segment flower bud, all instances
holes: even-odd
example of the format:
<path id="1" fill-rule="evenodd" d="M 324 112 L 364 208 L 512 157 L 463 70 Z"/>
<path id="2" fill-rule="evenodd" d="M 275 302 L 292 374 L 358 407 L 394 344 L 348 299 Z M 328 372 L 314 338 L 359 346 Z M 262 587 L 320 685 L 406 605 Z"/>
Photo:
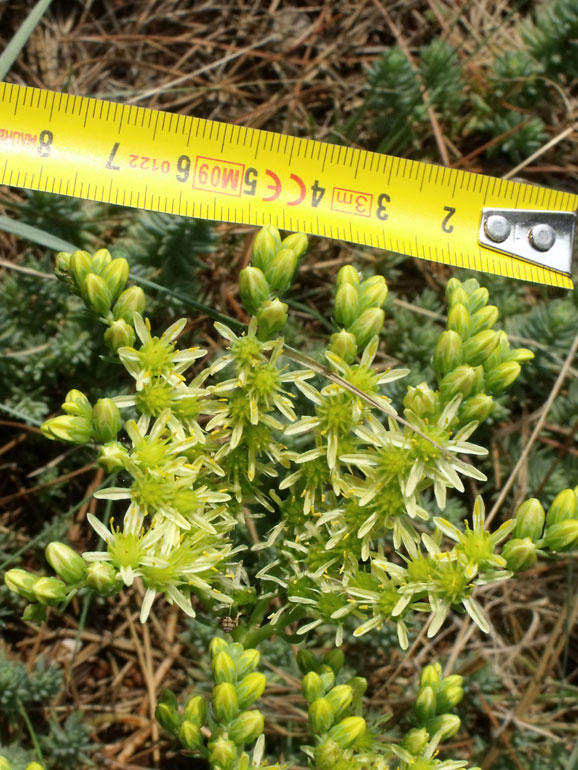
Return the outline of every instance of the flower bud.
<path id="1" fill-rule="evenodd" d="M 302 673 L 306 674 L 310 671 L 316 671 L 319 665 L 319 662 L 316 655 L 308 649 L 300 649 L 297 654 L 297 663 Z"/>
<path id="2" fill-rule="evenodd" d="M 257 710 L 243 711 L 239 716 L 234 719 L 228 729 L 228 734 L 231 740 L 237 745 L 241 745 L 255 741 L 264 730 L 264 718 L 261 712 Z"/>
<path id="3" fill-rule="evenodd" d="M 37 762 L 34 761 L 27 764 L 25 770 L 45 770 L 44 766 Z"/>
<path id="4" fill-rule="evenodd" d="M 36 602 L 36 597 L 33 590 L 36 583 L 39 579 L 38 575 L 19 568 L 15 568 L 7 571 L 4 576 L 4 580 L 5 584 L 9 590 L 23 597 L 32 602 Z"/>
<path id="5" fill-rule="evenodd" d="M 164 729 L 175 734 L 179 731 L 180 721 L 175 695 L 170 691 L 164 690 L 158 703 L 155 709 L 155 718 Z"/>
<path id="6" fill-rule="evenodd" d="M 354 704 L 359 703 L 367 689 L 368 684 L 366 678 L 357 676 L 348 680 L 347 684 L 352 688 L 353 692 L 353 700 Z"/>
<path id="7" fill-rule="evenodd" d="M 70 415 L 90 419 L 92 415 L 92 407 L 88 399 L 80 390 L 72 389 L 66 395 L 65 401 L 62 405 L 63 411 Z"/>
<path id="8" fill-rule="evenodd" d="M 571 550 L 578 542 L 578 519 L 566 519 L 546 527 L 544 542 L 545 547 L 553 551 L 560 551 Z"/>
<path id="9" fill-rule="evenodd" d="M 535 357 L 533 352 L 531 350 L 524 348 L 518 348 L 509 352 L 508 357 L 508 361 L 515 361 L 519 363 L 525 363 L 531 361 Z"/>
<path id="10" fill-rule="evenodd" d="M 237 758 L 237 750 L 233 741 L 221 737 L 216 740 L 208 744 L 209 754 L 209 760 L 211 767 L 220 768 L 220 770 L 232 770 Z"/>
<path id="11" fill-rule="evenodd" d="M 67 597 L 67 589 L 65 583 L 54 577 L 41 577 L 34 583 L 33 592 L 36 599 L 39 603 L 50 606 L 55 607 L 61 604 Z"/>
<path id="12" fill-rule="evenodd" d="M 237 693 L 234 685 L 230 683 L 224 682 L 216 685 L 213 689 L 213 708 L 217 721 L 226 724 L 232 720 L 239 712 L 239 705 Z"/>
<path id="13" fill-rule="evenodd" d="M 212 657 L 214 657 L 221 651 L 228 651 L 229 646 L 228 642 L 224 639 L 220 637 L 214 637 L 211 641 L 209 646 L 209 650 Z"/>
<path id="14" fill-rule="evenodd" d="M 454 714 L 443 714 L 428 721 L 425 726 L 431 738 L 432 737 L 439 734 L 442 740 L 448 739 L 453 736 L 459 731 L 461 724 L 460 718 Z"/>
<path id="15" fill-rule="evenodd" d="M 368 308 L 373 307 L 381 308 L 385 303 L 388 293 L 388 288 L 384 277 L 380 275 L 375 275 L 362 282 L 359 288 L 359 299 L 361 312 Z"/>
<path id="16" fill-rule="evenodd" d="M 240 681 L 236 687 L 236 692 L 240 708 L 245 709 L 250 706 L 261 697 L 265 689 L 267 681 L 265 675 L 259 672 L 253 672 Z"/>
<path id="17" fill-rule="evenodd" d="M 228 653 L 233 660 L 233 661 L 237 661 L 239 657 L 244 651 L 243 645 L 237 642 L 229 643 L 227 649 L 223 651 Z"/>
<path id="18" fill-rule="evenodd" d="M 448 301 L 449 306 L 451 307 L 456 304 L 460 303 L 465 305 L 469 309 L 469 297 L 467 293 L 460 282 L 458 280 L 458 284 L 448 293 L 449 285 L 446 289 L 446 294 Z"/>
<path id="19" fill-rule="evenodd" d="M 112 295 L 114 301 L 121 293 L 125 286 L 129 276 L 129 265 L 126 259 L 122 258 L 115 258 L 105 267 L 101 274 Z"/>
<path id="20" fill-rule="evenodd" d="M 102 277 L 96 274 L 91 272 L 85 278 L 81 286 L 81 293 L 89 309 L 98 314 L 104 316 L 109 312 L 113 299 L 112 294 L 110 290 Z"/>
<path id="21" fill-rule="evenodd" d="M 343 684 L 333 687 L 327 694 L 325 698 L 331 706 L 335 718 L 339 718 L 349 707 L 352 703 L 353 699 L 353 689 L 348 685 Z"/>
<path id="22" fill-rule="evenodd" d="M 429 685 L 421 688 L 417 696 L 414 706 L 414 714 L 419 725 L 423 725 L 427 720 L 433 718 L 436 714 L 437 701 L 435 691 L 433 687 Z"/>
<path id="23" fill-rule="evenodd" d="M 259 663 L 260 657 L 260 653 L 255 649 L 247 649 L 239 656 L 235 662 L 236 673 L 238 678 L 241 679 L 256 669 Z"/>
<path id="24" fill-rule="evenodd" d="M 92 410 L 92 430 L 94 440 L 99 443 L 107 443 L 115 440 L 123 424 L 122 418 L 119 410 L 114 401 L 108 398 L 104 398 L 98 400 Z"/>
<path id="25" fill-rule="evenodd" d="M 521 370 L 520 364 L 513 361 L 503 361 L 486 373 L 486 387 L 489 392 L 496 395 L 512 385 L 519 375 Z"/>
<path id="26" fill-rule="evenodd" d="M 433 361 L 435 371 L 438 378 L 440 379 L 446 374 L 450 372 L 462 363 L 462 343 L 458 333 L 452 330 L 448 330 L 441 333 L 434 352 Z"/>
<path id="27" fill-rule="evenodd" d="M 482 364 L 492 352 L 498 343 L 498 337 L 496 331 L 487 328 L 486 330 L 479 332 L 464 342 L 462 347 L 463 361 L 473 366 L 477 366 Z"/>
<path id="28" fill-rule="evenodd" d="M 336 291 L 334 303 L 334 316 L 336 321 L 344 327 L 349 328 L 355 321 L 360 313 L 360 306 L 358 289 L 349 283 L 343 283 Z"/>
<path id="29" fill-rule="evenodd" d="M 424 728 L 413 728 L 405 734 L 402 745 L 409 753 L 415 756 L 421 755 L 427 745 L 429 738 L 428 731 Z"/>
<path id="30" fill-rule="evenodd" d="M 182 746 L 186 749 L 193 752 L 199 750 L 203 745 L 203 738 L 199 726 L 190 721 L 185 720 L 181 724 L 178 730 L 178 738 Z"/>
<path id="31" fill-rule="evenodd" d="M 373 337 L 381 332 L 384 323 L 385 315 L 384 311 L 380 308 L 373 308 L 365 309 L 348 330 L 355 336 L 359 350 L 366 347 Z"/>
<path id="32" fill-rule="evenodd" d="M 83 558 L 74 550 L 62 542 L 54 541 L 49 544 L 45 550 L 45 557 L 58 576 L 68 584 L 78 583 L 84 580 L 87 569 Z"/>
<path id="33" fill-rule="evenodd" d="M 518 508 L 515 515 L 516 525 L 513 534 L 515 538 L 529 538 L 534 542 L 540 539 L 542 535 L 545 519 L 545 512 L 543 506 L 537 498 L 530 498 L 522 503 Z"/>
<path id="34" fill-rule="evenodd" d="M 56 255 L 54 271 L 55 275 L 58 279 L 67 283 L 71 280 L 70 269 L 71 254 L 66 252 L 60 252 Z"/>
<path id="35" fill-rule="evenodd" d="M 48 439 L 64 441 L 70 443 L 83 444 L 88 443 L 91 438 L 91 426 L 90 421 L 84 418 L 65 415 L 60 416 L 50 419 L 43 423 L 41 427 L 42 432 Z"/>
<path id="36" fill-rule="evenodd" d="M 112 258 L 109 250 L 105 248 L 101 248 L 94 252 L 91 259 L 91 271 L 102 276 L 105 269 L 107 267 L 111 264 Z"/>
<path id="37" fill-rule="evenodd" d="M 129 453 L 120 442 L 112 441 L 99 447 L 98 463 L 102 466 L 109 472 L 127 467 L 127 462 L 129 458 Z"/>
<path id="38" fill-rule="evenodd" d="M 446 375 L 440 382 L 440 395 L 444 401 L 449 401 L 455 396 L 460 394 L 464 397 L 468 397 L 473 390 L 476 378 L 476 374 L 474 368 L 468 365 L 460 365 Z"/>
<path id="39" fill-rule="evenodd" d="M 252 253 L 252 264 L 264 272 L 275 256 L 281 245 L 281 239 L 277 228 L 269 224 L 262 227 L 254 239 Z"/>
<path id="40" fill-rule="evenodd" d="M 437 701 L 436 710 L 441 713 L 448 712 L 458 704 L 462 700 L 464 692 L 462 687 L 463 679 L 460 675 L 451 675 L 442 680 L 436 694 Z"/>
<path id="41" fill-rule="evenodd" d="M 454 291 L 458 288 L 462 288 L 462 284 L 460 280 L 454 277 L 453 277 L 448 280 L 445 290 L 446 297 L 448 301 Z"/>
<path id="42" fill-rule="evenodd" d="M 476 312 L 471 316 L 470 335 L 474 336 L 481 331 L 491 329 L 497 321 L 499 316 L 499 312 L 497 307 L 493 305 L 487 305 Z"/>
<path id="43" fill-rule="evenodd" d="M 436 690 L 442 678 L 442 669 L 440 664 L 438 662 L 427 665 L 422 669 L 420 677 L 420 688 L 429 686 Z"/>
<path id="44" fill-rule="evenodd" d="M 318 673 L 321 678 L 325 692 L 332 688 L 335 682 L 335 674 L 333 670 L 328 665 L 322 664 L 318 669 Z"/>
<path id="45" fill-rule="evenodd" d="M 365 733 L 366 729 L 366 722 L 362 717 L 356 716 L 351 716 L 342 720 L 329 731 L 329 738 L 335 742 L 341 749 L 346 749 Z"/>
<path id="46" fill-rule="evenodd" d="M 216 683 L 228 682 L 234 684 L 237 678 L 236 670 L 234 662 L 230 655 L 224 651 L 219 651 L 212 660 L 212 666 L 214 678 Z"/>
<path id="47" fill-rule="evenodd" d="M 349 283 L 356 288 L 360 286 L 360 279 L 358 271 L 351 265 L 344 265 L 338 272 L 336 282 L 337 287 L 339 287 L 345 283 Z"/>
<path id="48" fill-rule="evenodd" d="M 488 303 L 489 299 L 489 291 L 484 287 L 480 287 L 469 293 L 468 301 L 468 305 L 471 316 L 476 313 Z"/>
<path id="49" fill-rule="evenodd" d="M 293 233 L 281 241 L 281 248 L 290 248 L 295 252 L 298 258 L 301 258 L 306 252 L 308 248 L 308 236 L 302 233 Z"/>
<path id="50" fill-rule="evenodd" d="M 576 493 L 571 489 L 565 489 L 558 493 L 550 506 L 546 516 L 546 525 L 550 526 L 565 520 L 577 518 L 577 511 L 578 503 Z"/>
<path id="51" fill-rule="evenodd" d="M 314 748 L 314 754 L 315 768 L 322 770 L 331 770 L 335 767 L 342 757 L 341 751 L 337 744 L 331 740 L 327 739 Z"/>
<path id="52" fill-rule="evenodd" d="M 131 325 L 133 324 L 133 315 L 135 312 L 141 314 L 144 312 L 146 301 L 145 295 L 142 289 L 137 286 L 132 286 L 121 293 L 112 309 L 113 315 L 116 320 L 122 320 Z"/>
<path id="53" fill-rule="evenodd" d="M 331 335 L 329 347 L 330 351 L 341 357 L 346 363 L 351 364 L 355 361 L 357 354 L 357 342 L 354 335 L 342 328 L 342 331 Z"/>
<path id="54" fill-rule="evenodd" d="M 290 287 L 298 262 L 298 256 L 292 249 L 282 248 L 269 263 L 264 272 L 269 285 L 274 292 L 282 293 Z"/>
<path id="55" fill-rule="evenodd" d="M 424 417 L 432 415 L 436 409 L 438 398 L 438 394 L 430 388 L 425 381 L 414 387 L 408 387 L 406 395 L 403 401 L 404 407 L 420 417 Z"/>
<path id="56" fill-rule="evenodd" d="M 328 665 L 336 674 L 343 666 L 345 662 L 345 655 L 342 649 L 337 647 L 327 652 L 323 657 L 323 664 Z"/>
<path id="57" fill-rule="evenodd" d="M 327 732 L 334 722 L 335 715 L 330 703 L 324 696 L 315 700 L 309 707 L 309 722 L 313 731 L 320 734 Z"/>
<path id="58" fill-rule="evenodd" d="M 22 614 L 22 620 L 37 625 L 46 621 L 47 617 L 46 608 L 45 606 L 37 603 L 30 603 L 25 608 Z"/>
<path id="59" fill-rule="evenodd" d="M 133 327 L 127 323 L 123 318 L 112 322 L 104 334 L 104 340 L 107 346 L 115 353 L 122 347 L 130 347 L 134 344 L 136 337 Z"/>
<path id="60" fill-rule="evenodd" d="M 515 572 L 530 568 L 536 561 L 536 546 L 530 537 L 514 538 L 510 540 L 503 546 L 501 555 L 506 561 L 508 570 Z"/>
<path id="61" fill-rule="evenodd" d="M 465 424 L 473 421 L 482 422 L 490 415 L 493 409 L 493 398 L 485 393 L 479 393 L 468 398 L 462 403 L 459 414 L 461 422 Z"/>
<path id="62" fill-rule="evenodd" d="M 321 677 L 314 671 L 310 671 L 302 678 L 302 692 L 307 701 L 311 703 L 319 698 L 323 697 L 325 691 Z"/>
<path id="63" fill-rule="evenodd" d="M 118 584 L 117 574 L 113 566 L 108 562 L 96 561 L 88 564 L 87 573 L 85 581 L 86 586 L 91 588 L 101 595 L 106 595 L 115 590 Z"/>
<path id="64" fill-rule="evenodd" d="M 271 301 L 265 301 L 261 307 L 257 315 L 258 327 L 258 338 L 263 341 L 270 339 L 280 332 L 286 324 L 288 306 L 277 298 Z"/>
<path id="65" fill-rule="evenodd" d="M 271 289 L 263 272 L 257 267 L 249 266 L 240 271 L 239 278 L 239 292 L 245 309 L 252 315 L 256 315 L 259 309 L 268 298 L 271 293 Z"/>
<path id="66" fill-rule="evenodd" d="M 0 770 L 12 770 L 12 766 L 10 762 L 4 756 L 0 756 Z"/>
<path id="67" fill-rule="evenodd" d="M 84 280 L 92 269 L 92 259 L 88 251 L 79 251 L 74 252 L 71 256 L 69 262 L 69 272 L 78 291 L 79 290 Z"/>
<path id="68" fill-rule="evenodd" d="M 467 338 L 470 333 L 470 315 L 464 303 L 458 302 L 449 308 L 447 320 L 447 329 L 455 331 L 459 335 L 462 340 Z"/>
<path id="69" fill-rule="evenodd" d="M 186 704 L 183 714 L 183 719 L 189 722 L 193 723 L 199 727 L 201 727 L 205 719 L 207 709 L 206 702 L 202 696 L 193 696 Z"/>

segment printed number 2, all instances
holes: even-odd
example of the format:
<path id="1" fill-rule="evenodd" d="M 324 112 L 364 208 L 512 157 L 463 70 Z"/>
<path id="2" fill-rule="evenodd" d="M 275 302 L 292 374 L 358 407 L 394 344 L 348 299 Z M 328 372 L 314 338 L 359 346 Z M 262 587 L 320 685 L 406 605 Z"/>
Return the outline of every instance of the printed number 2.
<path id="1" fill-rule="evenodd" d="M 49 157 L 51 152 L 51 147 L 53 140 L 53 133 L 48 130 L 42 130 L 39 136 L 39 141 L 37 151 L 40 157 Z"/>
<path id="2" fill-rule="evenodd" d="M 450 219 L 456 212 L 456 208 L 448 206 L 445 206 L 444 209 L 447 213 L 442 222 L 442 230 L 447 233 L 453 232 L 454 227 L 448 223 Z"/>

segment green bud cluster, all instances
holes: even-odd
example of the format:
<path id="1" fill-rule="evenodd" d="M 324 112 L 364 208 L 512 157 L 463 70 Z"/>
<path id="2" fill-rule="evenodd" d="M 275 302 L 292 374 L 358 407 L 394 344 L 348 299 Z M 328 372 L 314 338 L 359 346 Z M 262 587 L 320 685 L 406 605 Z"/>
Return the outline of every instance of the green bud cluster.
<path id="1" fill-rule="evenodd" d="M 529 498 L 518 507 L 515 517 L 516 525 L 513 531 L 513 537 L 503 546 L 502 555 L 506 560 L 508 569 L 515 572 L 530 568 L 537 560 L 537 543 L 541 540 L 546 517 L 544 509 L 539 500 L 535 498 Z"/>
<path id="2" fill-rule="evenodd" d="M 379 334 L 383 326 L 385 314 L 382 308 L 387 298 L 388 290 L 384 277 L 377 275 L 361 281 L 358 272 L 350 265 L 346 265 L 340 269 L 337 278 L 337 287 L 334 302 L 334 319 L 343 328 L 332 336 L 330 342 L 330 350 L 340 356 L 348 365 L 355 361 L 358 351 L 363 350 L 375 335 Z"/>
<path id="3" fill-rule="evenodd" d="M 142 314 L 145 306 L 145 296 L 141 288 L 135 286 L 125 289 L 129 274 L 129 263 L 123 258 L 112 258 L 107 249 L 99 249 L 92 256 L 86 251 L 77 251 L 73 253 L 61 252 L 56 257 L 55 274 L 58 278 L 68 284 L 75 293 L 81 296 L 89 310 L 103 318 L 109 324 L 104 336 L 107 346 L 114 352 L 123 347 L 132 345 L 136 339 L 133 327 L 133 316 L 135 312 Z"/>
<path id="4" fill-rule="evenodd" d="M 416 728 L 406 735 L 404 747 L 415 756 L 421 756 L 429 740 L 438 737 L 443 740 L 447 739 L 455 735 L 460 729 L 461 719 L 456 715 L 449 712 L 461 701 L 464 693 L 462 685 L 462 677 L 458 675 L 453 675 L 443 678 L 442 669 L 439 663 L 425 666 L 421 673 L 420 682 L 413 709 L 413 718 Z"/>
<path id="5" fill-rule="evenodd" d="M 45 558 L 58 576 L 40 576 L 20 568 L 15 568 L 7 571 L 4 577 L 4 581 L 8 589 L 28 600 L 31 604 L 26 608 L 25 619 L 34 622 L 39 622 L 45 619 L 45 607 L 56 607 L 61 608 L 66 605 L 78 590 L 86 585 L 89 567 L 81 556 L 71 548 L 62 542 L 54 541 L 45 548 Z"/>
<path id="6" fill-rule="evenodd" d="M 515 518 L 516 524 L 512 538 L 502 548 L 502 557 L 506 560 L 508 569 L 515 572 L 527 569 L 535 563 L 538 555 L 541 551 L 564 552 L 574 550 L 578 545 L 578 499 L 577 489 L 566 489 L 559 492 L 546 512 L 538 499 L 531 498 L 523 502 L 517 509 Z"/>
<path id="7" fill-rule="evenodd" d="M 65 414 L 45 421 L 42 426 L 42 432 L 47 438 L 75 444 L 83 444 L 93 441 L 106 444 L 115 440 L 123 424 L 119 409 L 114 401 L 108 398 L 99 399 L 93 407 L 88 399 L 81 391 L 72 390 L 67 393 L 65 401 L 61 406 Z"/>
<path id="8" fill-rule="evenodd" d="M 480 286 L 475 279 L 469 279 L 463 283 L 453 277 L 447 284 L 446 295 L 449 304 L 446 330 L 440 335 L 433 356 L 433 364 L 439 387 L 439 391 L 434 391 L 425 383 L 409 389 L 404 402 L 406 409 L 422 419 L 430 419 L 439 415 L 447 404 L 456 396 L 462 397 L 461 405 L 453 426 L 465 425 L 474 421 L 483 422 L 492 412 L 494 405 L 493 398 L 512 385 L 520 373 L 521 364 L 533 359 L 533 353 L 525 348 L 511 349 L 505 332 L 492 329 L 499 317 L 498 307 L 488 304 L 488 290 Z"/>
<path id="9" fill-rule="evenodd" d="M 551 551 L 562 552 L 574 550 L 578 545 L 578 497 L 577 492 L 577 488 L 563 490 L 555 497 L 546 514 L 546 522 L 542 540 L 538 542 L 539 547 L 546 548 Z"/>
<path id="10" fill-rule="evenodd" d="M 308 712 L 310 732 L 317 738 L 317 745 L 311 750 L 317 768 L 323 770 L 345 767 L 359 749 L 367 728 L 365 719 L 358 714 L 367 684 L 366 680 L 360 677 L 354 677 L 344 684 L 336 684 L 336 677 L 344 662 L 344 655 L 341 649 L 335 648 L 320 658 L 309 650 L 304 649 L 298 652 L 297 661 L 303 674 L 302 683 L 302 692 L 309 705 Z"/>
<path id="11" fill-rule="evenodd" d="M 164 691 L 156 708 L 155 715 L 160 725 L 176 736 L 185 750 L 207 758 L 211 767 L 229 770 L 251 766 L 249 757 L 244 748 L 258 739 L 263 734 L 264 718 L 259 710 L 250 708 L 263 693 L 266 685 L 266 675 L 256 671 L 260 658 L 259 652 L 255 649 L 245 649 L 238 643 L 228 643 L 220 638 L 214 638 L 210 645 L 214 683 L 210 708 L 202 696 L 192 696 L 181 712 L 174 694 L 168 690 Z"/>
<path id="12" fill-rule="evenodd" d="M 273 338 L 283 329 L 287 320 L 287 305 L 278 298 L 290 287 L 300 259 L 307 252 L 308 240 L 304 234 L 294 233 L 281 240 L 278 229 L 271 225 L 265 225 L 255 237 L 252 254 L 252 263 L 241 271 L 239 277 L 239 292 L 245 309 L 258 320 L 258 339 L 265 340 Z"/>

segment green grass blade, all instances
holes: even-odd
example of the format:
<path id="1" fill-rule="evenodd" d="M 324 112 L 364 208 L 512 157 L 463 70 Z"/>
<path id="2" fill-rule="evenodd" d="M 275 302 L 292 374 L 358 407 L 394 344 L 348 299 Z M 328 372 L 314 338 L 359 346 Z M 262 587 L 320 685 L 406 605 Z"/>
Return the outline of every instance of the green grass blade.
<path id="1" fill-rule="evenodd" d="M 53 0 L 39 0 L 23 22 L 14 36 L 3 52 L 0 56 L 0 80 L 4 80 L 19 54 L 42 17 L 50 5 Z"/>
<path id="2" fill-rule="evenodd" d="M 45 231 L 35 227 L 18 221 L 4 215 L 0 215 L 0 230 L 14 234 L 24 239 L 58 252 L 62 251 L 71 252 L 78 250 L 78 247 Z"/>

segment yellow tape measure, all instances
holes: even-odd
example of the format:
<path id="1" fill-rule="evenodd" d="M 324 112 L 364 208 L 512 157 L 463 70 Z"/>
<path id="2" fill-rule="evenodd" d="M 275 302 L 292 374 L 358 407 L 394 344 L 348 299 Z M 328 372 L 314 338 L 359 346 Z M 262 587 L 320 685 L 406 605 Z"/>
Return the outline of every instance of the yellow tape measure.
<path id="1" fill-rule="evenodd" d="M 0 85 L 0 182 L 4 184 L 191 217 L 256 225 L 271 223 L 282 229 L 349 241 L 448 264 L 571 289 L 570 264 L 577 195 L 395 157 L 213 121 L 4 83 Z"/>

